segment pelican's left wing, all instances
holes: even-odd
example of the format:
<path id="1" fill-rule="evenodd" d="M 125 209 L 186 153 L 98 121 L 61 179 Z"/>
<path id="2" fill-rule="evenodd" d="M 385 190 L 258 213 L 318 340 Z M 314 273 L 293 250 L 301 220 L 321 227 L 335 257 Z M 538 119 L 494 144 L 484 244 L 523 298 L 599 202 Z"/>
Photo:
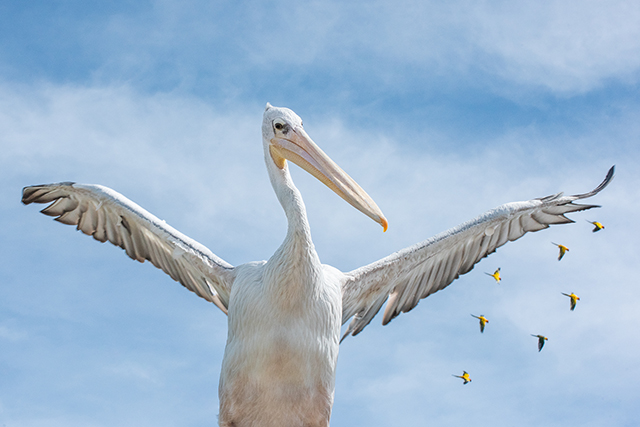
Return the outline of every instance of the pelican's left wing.
<path id="1" fill-rule="evenodd" d="M 87 185 L 66 182 L 62 183 L 24 187 L 22 200 L 23 204 L 38 203 L 53 203 L 40 211 L 65 224 L 75 225 L 77 229 L 101 242 L 107 241 L 124 249 L 129 257 L 140 262 L 148 260 L 192 292 L 213 303 L 226 313 L 231 285 L 235 276 L 234 267 L 220 259 L 204 246 L 181 233 L 125 197 L 111 189 L 98 185 Z"/>
<path id="2" fill-rule="evenodd" d="M 614 176 L 614 170 L 612 166 L 603 182 L 591 192 L 566 197 L 561 193 L 528 201 L 508 203 L 491 210 L 474 219 L 371 264 L 347 273 L 343 288 L 343 324 L 353 317 L 342 339 L 349 335 L 356 335 L 366 327 L 388 299 L 382 322 L 386 324 L 402 312 L 408 312 L 416 306 L 420 300 L 444 288 L 461 275 L 470 271 L 476 263 L 509 241 L 513 241 L 523 236 L 526 232 L 543 230 L 553 224 L 573 223 L 563 214 L 595 208 L 600 206 L 572 203 L 577 200 L 592 197 L 606 187 Z"/>

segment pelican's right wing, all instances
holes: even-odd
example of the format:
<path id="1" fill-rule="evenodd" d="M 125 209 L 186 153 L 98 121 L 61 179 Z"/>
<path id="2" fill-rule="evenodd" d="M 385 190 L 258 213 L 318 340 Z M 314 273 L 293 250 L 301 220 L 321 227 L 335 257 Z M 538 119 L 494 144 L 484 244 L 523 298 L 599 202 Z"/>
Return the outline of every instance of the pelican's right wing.
<path id="1" fill-rule="evenodd" d="M 349 335 L 356 335 L 367 326 L 386 301 L 387 303 L 382 324 L 386 324 L 401 313 L 410 311 L 424 298 L 444 288 L 461 275 L 470 271 L 476 263 L 509 241 L 513 241 L 523 236 L 526 232 L 542 230 L 553 224 L 561 224 L 574 222 L 563 214 L 594 208 L 599 206 L 572 203 L 577 200 L 592 197 L 606 187 L 614 176 L 614 170 L 612 166 L 603 182 L 594 190 L 584 194 L 565 196 L 561 193 L 528 201 L 510 203 L 497 207 L 474 219 L 427 240 L 393 254 L 378 261 L 345 274 L 343 287 L 343 324 L 354 317 L 342 339 Z"/>
<path id="2" fill-rule="evenodd" d="M 106 187 L 95 185 L 86 185 L 66 182 L 62 183 L 24 187 L 22 200 L 24 204 L 54 202 L 40 211 L 65 224 L 75 225 L 77 229 L 101 242 L 107 241 L 124 249 L 129 257 L 140 262 L 148 260 L 192 292 L 213 303 L 226 313 L 231 287 L 235 274 L 233 266 L 220 259 L 204 246 L 186 236 L 120 194 Z"/>

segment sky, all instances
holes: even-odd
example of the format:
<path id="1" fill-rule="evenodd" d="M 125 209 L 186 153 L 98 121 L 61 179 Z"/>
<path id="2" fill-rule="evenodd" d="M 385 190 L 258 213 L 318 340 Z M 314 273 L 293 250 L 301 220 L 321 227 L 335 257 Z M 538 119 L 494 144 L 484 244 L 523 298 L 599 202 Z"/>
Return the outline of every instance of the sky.
<path id="1" fill-rule="evenodd" d="M 0 268 L 0 426 L 216 426 L 218 381 L 226 336 L 226 318 L 216 307 L 191 293 L 149 264 L 133 262 L 118 248 L 100 243 L 21 204 L 21 189 L 28 185 L 65 181 L 101 184 L 120 192 L 234 265 L 269 258 L 285 237 L 286 221 L 267 179 L 260 137 L 261 116 L 267 102 L 291 108 L 303 118 L 308 134 L 371 195 L 390 221 L 387 233 L 306 173 L 293 167 L 293 177 L 304 198 L 317 251 L 322 261 L 347 272 L 446 230 L 500 204 L 558 193 L 575 194 L 592 190 L 615 163 L 617 174 L 610 186 L 590 201 L 603 207 L 570 215 L 577 222 L 528 234 L 484 259 L 470 272 L 383 328 L 378 317 L 359 335 L 345 340 L 340 349 L 332 426 L 514 426 L 636 426 L 640 421 L 640 346 L 637 274 L 640 195 L 640 4 L 624 1 L 471 2 L 399 1 L 78 1 L 0 2 L 0 204 L 2 264 Z M 573 313 L 563 293 L 574 292 L 582 298 Z M 483 334 L 470 314 L 485 315 L 490 320 Z M 499 285 L 484 274 L 501 267 L 503 279 Z M 552 241 L 570 248 L 560 263 Z M 602 221 L 606 230 L 593 234 L 587 221 Z M 539 353 L 532 333 L 550 338 Z M 471 374 L 470 385 L 454 377 L 465 370 Z"/>

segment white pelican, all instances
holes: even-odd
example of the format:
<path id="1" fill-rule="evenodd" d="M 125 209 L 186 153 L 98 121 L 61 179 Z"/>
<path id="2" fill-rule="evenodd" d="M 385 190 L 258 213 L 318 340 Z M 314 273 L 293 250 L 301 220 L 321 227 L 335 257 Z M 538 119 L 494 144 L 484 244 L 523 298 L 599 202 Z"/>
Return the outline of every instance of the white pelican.
<path id="1" fill-rule="evenodd" d="M 234 267 L 222 260 L 205 247 L 176 230 L 113 190 L 97 185 L 85 185 L 68 182 L 27 187 L 23 191 L 23 203 L 51 203 L 42 212 L 103 242 L 108 241 L 124 249 L 129 257 L 142 262 L 148 260 L 197 295 L 213 303 L 228 314 L 228 333 L 219 386 L 220 405 L 219 424 L 226 427 L 266 426 L 328 426 L 334 397 L 334 378 L 342 325 L 352 319 L 343 337 L 360 333 L 387 301 L 382 324 L 415 307 L 421 299 L 447 286 L 460 275 L 470 271 L 477 262 L 507 242 L 518 239 L 527 232 L 541 230 L 551 225 L 573 222 L 563 214 L 597 207 L 572 202 L 597 194 L 611 181 L 614 170 L 612 166 L 603 182 L 592 192 L 571 196 L 556 195 L 502 205 L 466 223 L 371 264 L 346 273 L 321 263 L 314 248 L 303 201 L 290 176 L 287 159 L 305 169 L 356 208 L 386 228 L 387 221 L 372 199 L 314 143 L 304 130 L 300 119 L 292 110 L 267 105 L 263 117 L 262 131 L 265 160 L 271 183 L 289 221 L 285 241 L 268 261 L 251 262 Z"/>

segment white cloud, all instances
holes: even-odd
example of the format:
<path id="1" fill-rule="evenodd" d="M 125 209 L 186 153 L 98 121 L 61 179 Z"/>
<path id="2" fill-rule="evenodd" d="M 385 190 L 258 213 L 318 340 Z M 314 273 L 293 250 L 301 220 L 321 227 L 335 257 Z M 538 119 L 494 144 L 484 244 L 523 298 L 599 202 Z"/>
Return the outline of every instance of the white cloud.
<path id="1" fill-rule="evenodd" d="M 492 425 L 635 424 L 639 353 L 636 266 L 637 257 L 640 109 L 632 97 L 625 103 L 607 93 L 591 108 L 560 114 L 564 107 L 551 100 L 521 122 L 487 132 L 485 125 L 503 119 L 489 104 L 455 98 L 470 85 L 506 96 L 575 95 L 622 84 L 632 93 L 640 65 L 639 9 L 630 2 L 500 2 L 258 2 L 153 2 L 151 8 L 105 13 L 78 24 L 77 39 L 53 39 L 46 49 L 70 67 L 61 72 L 67 82 L 90 69 L 86 84 L 32 83 L 30 68 L 21 87 L 0 81 L 1 242 L 6 249 L 0 276 L 0 368 L 0 425 L 211 425 L 217 412 L 216 385 L 225 338 L 224 316 L 151 267 L 130 262 L 119 249 L 98 243 L 19 204 L 21 186 L 63 180 L 105 184 L 119 191 L 234 264 L 269 257 L 284 236 L 285 219 L 270 188 L 263 163 L 259 127 L 265 100 L 300 107 L 309 135 L 371 194 L 391 221 L 387 233 L 306 174 L 294 169 L 294 178 L 306 201 L 317 249 L 324 262 L 349 270 L 449 228 L 501 203 L 564 191 L 583 192 L 596 185 L 611 164 L 617 163 L 617 179 L 595 200 L 603 209 L 573 216 L 578 224 L 551 228 L 505 246 L 447 289 L 432 296 L 384 328 L 377 319 L 358 337 L 348 339 L 341 350 L 333 425 L 468 425 L 469 420 Z M 395 123 L 371 106 L 400 98 L 397 115 L 423 116 L 425 95 L 456 103 L 460 116 L 446 127 L 435 120 Z M 448 128 L 469 128 L 465 113 L 486 108 L 486 123 L 478 123 L 478 133 L 453 134 Z M 470 313 L 480 311 L 492 320 L 482 336 Z M 574 313 L 559 292 L 569 290 L 583 297 Z M 501 265 L 505 281 L 498 287 L 483 273 Z M 572 251 L 559 263 L 551 240 L 568 244 Z M 532 334 L 542 329 L 551 339 L 540 354 Z M 467 387 L 451 376 L 466 368 L 475 380 Z M 608 229 L 593 235 L 585 219 L 601 219 Z M 369 94 L 363 88 L 378 91 L 366 104 L 351 101 Z M 179 89 L 160 94 L 155 86 Z M 34 51 L 26 45 L 18 56 Z M 437 87 L 441 96 L 423 89 Z M 359 116 L 358 128 L 348 120 Z"/>
<path id="2" fill-rule="evenodd" d="M 21 390 L 33 387 L 32 360 L 42 360 L 37 372 L 73 372 L 80 393 L 90 393 L 99 402 L 112 399 L 117 410 L 103 422 L 115 422 L 181 396 L 179 404 L 209 415 L 215 413 L 215 380 L 224 342 L 222 317 L 160 273 L 129 261 L 120 250 L 95 242 L 18 204 L 21 185 L 68 179 L 106 184 L 119 190 L 233 263 L 268 258 L 284 236 L 284 219 L 264 172 L 259 130 L 262 105 L 240 105 L 223 112 L 198 99 L 177 94 L 145 95 L 126 87 L 46 86 L 11 89 L 1 86 L 0 123 L 4 133 L 2 167 L 7 180 L 2 192 L 3 241 L 15 242 L 6 274 L 14 285 L 3 289 L 3 302 L 12 314 L 36 324 L 24 326 L 26 335 L 35 329 L 42 351 L 56 349 L 54 358 L 21 360 L 15 381 L 23 381 Z M 540 417 L 504 390 L 524 390 L 531 405 L 555 405 L 545 397 L 551 387 L 561 399 L 575 399 L 582 408 L 593 397 L 564 382 L 576 366 L 584 368 L 581 381 L 621 400 L 632 385 L 616 391 L 626 375 L 638 376 L 633 370 L 640 348 L 632 327 L 639 322 L 632 305 L 639 295 L 634 282 L 637 226 L 631 219 L 637 210 L 638 150 L 631 145 L 607 145 L 618 166 L 618 177 L 595 201 L 606 206 L 595 213 L 608 229 L 593 235 L 584 214 L 573 215 L 579 223 L 533 234 L 498 251 L 465 277 L 382 329 L 377 318 L 359 337 L 348 340 L 342 348 L 334 419 L 339 424 L 381 425 L 380 420 L 406 420 L 405 425 L 422 425 L 426 417 L 460 426 L 471 417 L 489 421 L 495 407 L 503 407 L 507 416 L 495 425 L 509 425 L 524 410 L 522 425 L 540 425 Z M 309 135 L 370 192 L 389 218 L 392 228 L 386 233 L 306 174 L 296 171 L 294 178 L 305 197 L 319 254 L 324 261 L 344 269 L 354 268 L 462 222 L 497 204 L 561 191 L 580 192 L 594 188 L 611 164 L 593 149 L 602 135 L 571 137 L 571 128 L 553 144 L 541 143 L 546 133 L 534 128 L 514 129 L 501 138 L 487 140 L 481 148 L 447 140 L 446 134 L 434 142 L 432 129 L 423 130 L 425 145 L 399 145 L 408 135 L 397 129 L 382 134 L 354 128 L 334 117 L 323 118 L 304 117 Z M 92 386 L 97 371 L 105 367 L 144 385 L 146 396 L 139 409 L 131 409 L 136 389 L 121 396 L 126 379 L 119 378 L 107 389 Z M 593 124 L 622 138 L 636 135 L 635 109 L 619 120 L 597 119 Z M 548 346 L 538 355 L 532 336 L 538 327 L 551 330 Z M 560 291 L 572 290 L 584 297 L 575 313 L 570 313 Z M 551 241 L 562 236 L 572 250 L 559 264 Z M 492 320 L 482 337 L 470 313 L 480 309 Z M 485 272 L 502 265 L 506 280 L 499 286 L 486 282 Z M 465 368 L 475 380 L 464 388 L 450 375 Z M 71 341 L 48 342 L 40 329 L 44 323 L 53 336 L 72 336 Z M 59 404 L 73 415 L 78 396 L 71 396 Z M 47 393 L 59 390 L 49 384 L 39 389 L 45 406 Z M 174 338 L 189 349 L 184 352 L 165 343 Z M 212 330 L 210 338 L 203 327 L 195 327 L 200 315 Z M 173 366 L 187 354 L 190 368 Z M 193 394 L 167 387 L 175 381 Z M 191 332 L 179 337 L 162 327 Z M 74 365 L 76 351 L 88 362 Z M 119 361 L 106 360 L 116 352 L 123 352 Z M 103 355 L 106 343 L 118 345 Z M 611 373 L 610 363 L 621 369 Z M 18 406 L 28 413 L 28 403 Z M 52 316 L 59 309 L 66 315 Z"/>
<path id="3" fill-rule="evenodd" d="M 12 324 L 16 322 L 2 322 L 0 325 L 0 340 L 15 341 L 25 340 L 28 336 L 26 332 L 22 330 L 14 324 Z"/>
<path id="4" fill-rule="evenodd" d="M 89 81 L 107 83 L 128 81 L 145 88 L 166 87 L 208 92 L 230 99 L 236 97 L 252 98 L 256 92 L 281 95 L 282 88 L 327 92 L 337 98 L 355 96 L 353 85 L 406 93 L 442 85 L 458 86 L 461 82 L 506 96 L 530 97 L 541 92 L 564 96 L 587 93 L 612 83 L 637 84 L 640 66 L 640 7 L 627 1 L 545 2 L 441 2 L 408 0 L 396 2 L 381 1 L 370 2 L 246 2 L 234 8 L 227 4 L 193 1 L 187 4 L 170 1 L 157 1 L 135 12 L 105 14 L 80 27 L 80 53 L 90 62 Z M 311 80 L 316 87 L 304 85 Z"/>
<path id="5" fill-rule="evenodd" d="M 640 7 L 636 4 L 623 1 L 611 2 L 590 1 L 586 2 L 554 2 L 504 2 L 479 5 L 472 7 L 468 16 L 470 27 L 469 40 L 478 46 L 483 55 L 481 66 L 493 74 L 518 83 L 542 87 L 557 93 L 580 93 L 600 88 L 610 80 L 637 81 L 640 62 L 640 27 L 636 24 L 640 18 Z"/>
<path id="6" fill-rule="evenodd" d="M 281 5 L 270 12 L 268 7 L 255 9 L 248 17 L 257 25 L 257 30 L 242 33 L 251 43 L 249 60 L 258 66 L 272 67 L 304 65 L 348 73 L 350 66 L 365 78 L 381 78 L 390 88 L 399 83 L 408 84 L 410 78 L 415 83 L 450 75 L 470 81 L 477 78 L 477 71 L 486 72 L 498 92 L 503 82 L 524 86 L 524 90 L 546 90 L 552 93 L 573 95 L 597 89 L 611 81 L 636 82 L 640 65 L 640 6 L 627 2 L 502 2 L 496 3 L 460 1 L 447 3 L 406 1 L 394 2 L 379 2 L 290 4 Z"/>

